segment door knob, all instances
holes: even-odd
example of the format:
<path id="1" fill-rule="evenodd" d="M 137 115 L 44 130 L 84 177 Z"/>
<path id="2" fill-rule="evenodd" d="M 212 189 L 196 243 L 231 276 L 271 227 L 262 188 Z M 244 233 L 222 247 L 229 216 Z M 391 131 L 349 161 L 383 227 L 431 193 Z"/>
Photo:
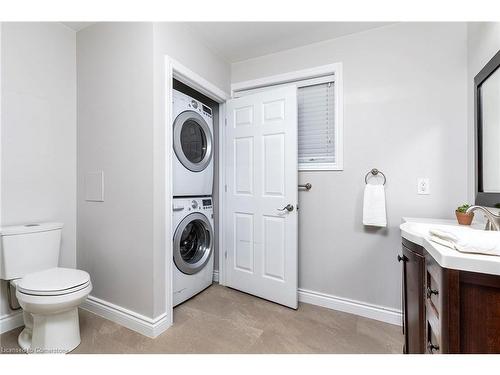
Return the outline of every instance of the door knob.
<path id="1" fill-rule="evenodd" d="M 398 255 L 397 258 L 398 262 L 405 261 L 404 255 L 403 257 L 400 255 Z"/>
<path id="2" fill-rule="evenodd" d="M 294 206 L 290 204 L 287 204 L 284 208 L 280 209 L 277 210 L 282 211 L 288 210 L 286 211 L 290 212 L 294 210 Z"/>

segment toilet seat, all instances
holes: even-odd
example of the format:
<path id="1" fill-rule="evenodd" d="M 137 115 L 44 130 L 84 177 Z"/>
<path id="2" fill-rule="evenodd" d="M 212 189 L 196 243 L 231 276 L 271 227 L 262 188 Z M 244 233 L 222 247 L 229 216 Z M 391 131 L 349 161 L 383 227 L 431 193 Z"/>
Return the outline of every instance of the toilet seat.
<path id="1" fill-rule="evenodd" d="M 40 296 L 60 296 L 70 294 L 86 288 L 90 285 L 90 277 L 87 272 L 80 270 L 64 268 L 52 268 L 50 269 L 29 274 L 22 278 L 14 281 L 17 292 L 27 295 Z"/>

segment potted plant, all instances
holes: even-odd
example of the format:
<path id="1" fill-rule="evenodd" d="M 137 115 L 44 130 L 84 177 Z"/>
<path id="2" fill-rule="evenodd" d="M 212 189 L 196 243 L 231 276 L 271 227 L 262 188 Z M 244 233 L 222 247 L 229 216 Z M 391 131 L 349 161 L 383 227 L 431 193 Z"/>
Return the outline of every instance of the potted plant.
<path id="1" fill-rule="evenodd" d="M 462 204 L 464 205 L 458 207 L 455 212 L 456 214 L 457 220 L 460 225 L 471 225 L 474 215 L 474 213 L 466 213 L 467 209 L 471 206 L 468 204 Z"/>

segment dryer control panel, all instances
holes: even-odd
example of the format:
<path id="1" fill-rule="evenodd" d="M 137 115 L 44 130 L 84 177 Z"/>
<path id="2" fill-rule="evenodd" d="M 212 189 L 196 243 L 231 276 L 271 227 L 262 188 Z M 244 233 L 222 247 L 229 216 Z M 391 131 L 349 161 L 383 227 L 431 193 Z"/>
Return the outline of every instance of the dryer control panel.
<path id="1" fill-rule="evenodd" d="M 212 116 L 212 109 L 204 104 L 193 99 L 189 102 L 188 107 L 200 113 L 211 118 Z"/>
<path id="2" fill-rule="evenodd" d="M 211 107 L 175 89 L 174 88 L 173 93 L 172 103 L 175 104 L 176 100 L 180 104 L 183 110 L 189 109 L 209 118 L 213 118 L 213 112 Z"/>

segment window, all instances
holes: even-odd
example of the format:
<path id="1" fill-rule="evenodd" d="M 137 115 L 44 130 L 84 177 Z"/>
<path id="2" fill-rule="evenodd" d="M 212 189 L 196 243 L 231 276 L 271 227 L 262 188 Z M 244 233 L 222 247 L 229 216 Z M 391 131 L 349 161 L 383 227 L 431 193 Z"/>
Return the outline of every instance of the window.
<path id="1" fill-rule="evenodd" d="M 298 167 L 299 171 L 328 170 L 343 170 L 343 118 L 342 63 L 337 63 L 263 78 L 252 81 L 243 82 L 231 85 L 235 97 L 240 97 L 245 95 L 286 85 L 296 85 L 297 89 L 298 111 Z"/>
<path id="2" fill-rule="evenodd" d="M 333 169 L 336 162 L 335 105 L 335 92 L 334 88 L 335 82 L 328 82 L 304 86 L 299 86 L 297 91 L 298 109 L 298 158 L 299 170 L 320 169 Z"/>

